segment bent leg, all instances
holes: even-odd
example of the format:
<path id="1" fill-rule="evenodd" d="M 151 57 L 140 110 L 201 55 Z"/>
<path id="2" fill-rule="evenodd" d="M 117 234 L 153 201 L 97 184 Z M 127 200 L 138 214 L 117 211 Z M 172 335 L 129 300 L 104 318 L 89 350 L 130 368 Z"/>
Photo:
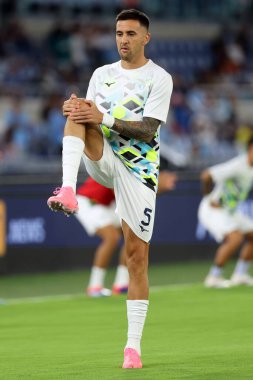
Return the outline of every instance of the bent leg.
<path id="1" fill-rule="evenodd" d="M 106 272 L 106 269 L 108 266 L 112 256 L 119 243 L 121 237 L 121 233 L 118 229 L 111 225 L 101 228 L 96 231 L 96 235 L 99 236 L 102 240 L 97 249 L 95 255 L 92 268 L 89 282 L 87 290 L 87 294 L 90 296 L 96 297 L 104 295 L 110 295 L 109 289 L 104 289 L 104 280 Z"/>
<path id="2" fill-rule="evenodd" d="M 78 212 L 78 204 L 75 197 L 77 178 L 81 159 L 85 150 L 91 160 L 97 161 L 102 157 L 103 151 L 103 136 L 98 126 L 87 126 L 75 123 L 74 121 L 68 118 L 65 125 L 62 155 L 62 186 L 55 196 L 50 197 L 47 202 L 48 206 L 54 211 L 62 211 L 67 215 L 68 215 Z"/>
<path id="3" fill-rule="evenodd" d="M 223 267 L 240 246 L 242 244 L 244 237 L 242 233 L 238 231 L 233 231 L 235 232 L 232 232 L 226 236 L 224 242 L 221 244 L 216 253 L 215 260 L 215 265 L 222 267 Z"/>
<path id="4" fill-rule="evenodd" d="M 245 261 L 249 261 L 249 262 L 253 260 L 253 232 L 245 234 L 246 241 L 243 247 L 242 248 L 240 255 L 240 259 L 241 259 Z"/>
<path id="5" fill-rule="evenodd" d="M 253 232 L 252 232 L 245 234 L 246 241 L 241 250 L 240 255 L 238 260 L 231 278 L 231 281 L 233 285 L 253 285 L 253 279 L 248 273 L 251 263 L 253 259 Z"/>
<path id="6" fill-rule="evenodd" d="M 238 231 L 234 231 L 229 234 L 225 237 L 224 241 L 219 247 L 216 253 L 214 264 L 211 268 L 208 275 L 205 280 L 205 287 L 213 287 L 222 288 L 230 286 L 230 282 L 223 278 L 223 267 L 240 246 L 242 243 L 244 237 L 242 233 Z"/>
<path id="7" fill-rule="evenodd" d="M 124 243 L 120 250 L 119 263 L 116 272 L 115 279 L 113 285 L 113 289 L 112 287 L 113 294 L 124 294 L 128 292 L 129 279 L 129 275 L 126 262 L 126 250 L 125 245 Z"/>
<path id="8" fill-rule="evenodd" d="M 64 137 L 69 136 L 73 136 L 79 138 L 85 142 L 85 125 L 76 123 L 68 117 L 65 124 L 64 131 Z"/>
<path id="9" fill-rule="evenodd" d="M 102 268 L 107 268 L 112 257 L 119 243 L 121 236 L 121 235 L 120 231 L 116 228 L 114 226 L 110 225 L 99 229 L 96 231 L 96 235 L 100 237 L 102 240 L 95 253 L 94 261 L 93 262 L 93 266 L 99 267 Z"/>
<path id="10" fill-rule="evenodd" d="M 69 118 L 68 118 L 65 125 L 64 132 L 64 137 L 74 137 L 78 138 L 83 141 L 84 145 L 84 152 L 91 160 L 96 161 L 100 160 L 102 156 L 103 152 L 103 135 L 101 130 L 99 126 L 93 125 L 88 125 L 78 124 Z"/>

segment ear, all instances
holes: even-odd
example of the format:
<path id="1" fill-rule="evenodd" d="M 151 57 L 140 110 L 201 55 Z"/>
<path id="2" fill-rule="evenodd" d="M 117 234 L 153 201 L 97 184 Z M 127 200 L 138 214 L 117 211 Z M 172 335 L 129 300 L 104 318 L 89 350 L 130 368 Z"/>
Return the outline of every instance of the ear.
<path id="1" fill-rule="evenodd" d="M 151 38 L 151 34 L 149 32 L 145 35 L 144 42 L 144 46 L 148 44 Z"/>

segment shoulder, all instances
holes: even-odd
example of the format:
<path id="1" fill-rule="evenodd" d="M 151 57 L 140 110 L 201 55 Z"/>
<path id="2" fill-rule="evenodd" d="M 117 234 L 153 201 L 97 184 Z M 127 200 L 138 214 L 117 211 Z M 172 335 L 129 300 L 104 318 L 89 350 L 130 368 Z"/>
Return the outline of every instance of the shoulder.
<path id="1" fill-rule="evenodd" d="M 118 62 L 115 62 L 111 64 L 107 64 L 99 67 L 93 72 L 93 76 L 102 75 L 109 72 L 109 71 L 118 67 Z"/>
<path id="2" fill-rule="evenodd" d="M 172 77 L 170 73 L 169 73 L 163 68 L 157 64 L 150 60 L 150 67 L 155 73 L 157 78 L 161 80 L 167 79 L 166 80 L 171 82 L 172 84 Z"/>
<path id="3" fill-rule="evenodd" d="M 226 161 L 215 165 L 209 168 L 209 170 L 213 175 L 216 173 L 233 173 L 233 175 L 237 175 L 237 173 L 241 173 L 241 171 L 244 167 L 245 169 L 246 161 L 245 157 L 244 155 L 240 155 Z"/>
<path id="4" fill-rule="evenodd" d="M 247 155 L 243 154 L 239 155 L 233 158 L 226 162 L 229 163 L 227 164 L 242 166 L 240 165 L 244 166 L 247 165 Z"/>

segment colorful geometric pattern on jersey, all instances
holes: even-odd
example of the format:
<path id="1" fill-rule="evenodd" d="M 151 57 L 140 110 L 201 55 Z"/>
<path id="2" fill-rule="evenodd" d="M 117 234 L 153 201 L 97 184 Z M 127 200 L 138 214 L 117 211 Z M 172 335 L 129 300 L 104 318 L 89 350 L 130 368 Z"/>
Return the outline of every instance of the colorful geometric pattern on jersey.
<path id="1" fill-rule="evenodd" d="M 242 187 L 240 183 L 236 178 L 232 178 L 225 181 L 223 185 L 223 190 L 222 194 L 220 198 L 220 204 L 227 209 L 232 212 L 236 209 L 239 203 L 245 200 L 248 196 L 250 189 L 250 185 L 248 188 Z"/>
<path id="2" fill-rule="evenodd" d="M 109 206 L 115 199 L 114 191 L 111 189 L 107 188 L 100 184 L 96 182 L 93 178 L 89 177 L 88 178 L 77 190 L 77 194 L 85 197 L 90 199 L 92 201 L 97 204 L 100 204 L 105 206 Z"/>
<path id="3" fill-rule="evenodd" d="M 142 68 L 131 70 L 123 70 L 118 62 L 114 64 L 105 66 L 96 71 L 95 80 L 95 102 L 98 107 L 103 113 L 107 113 L 118 119 L 129 121 L 142 121 L 146 103 L 151 93 L 157 85 L 156 92 L 160 81 L 166 82 L 165 90 L 160 86 L 161 92 L 154 101 L 154 108 L 158 114 L 160 112 L 156 110 L 164 109 L 168 112 L 171 91 L 172 87 L 170 75 L 151 61 Z M 132 138 L 127 137 L 103 125 L 101 127 L 104 134 L 111 146 L 113 151 L 129 170 L 148 187 L 156 192 L 157 188 L 159 166 L 160 126 L 152 140 L 148 143 Z M 161 110 L 159 116 L 157 114 L 157 119 L 164 120 Z M 164 107 L 164 99 L 167 95 L 167 100 L 168 106 Z M 163 91 L 166 91 L 165 95 Z"/>
<path id="4" fill-rule="evenodd" d="M 150 143 L 141 142 L 137 142 L 137 140 L 129 138 L 110 129 L 102 125 L 102 129 L 110 144 L 114 152 L 123 162 L 129 169 L 133 171 L 134 175 L 144 183 L 148 187 L 155 191 L 158 183 L 159 163 L 159 137 L 157 132 Z"/>
<path id="5" fill-rule="evenodd" d="M 222 206 L 229 212 L 234 212 L 239 204 L 247 198 L 253 184 L 253 166 L 250 165 L 249 159 L 247 154 L 243 154 L 225 162 L 214 166 L 208 169 L 215 184 L 214 188 L 210 194 L 209 197 L 211 201 L 218 202 Z"/>

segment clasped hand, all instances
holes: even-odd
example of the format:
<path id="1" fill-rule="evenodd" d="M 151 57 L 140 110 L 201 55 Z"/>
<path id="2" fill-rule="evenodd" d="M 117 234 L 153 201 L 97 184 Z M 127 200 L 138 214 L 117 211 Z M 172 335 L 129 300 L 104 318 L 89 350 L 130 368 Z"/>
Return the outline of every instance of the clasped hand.
<path id="1" fill-rule="evenodd" d="M 98 125 L 102 123 L 103 113 L 99 111 L 95 103 L 92 101 L 81 98 L 79 98 L 73 93 L 70 98 L 64 102 L 63 107 L 63 115 L 70 118 L 70 119 L 79 124 L 93 124 Z"/>

